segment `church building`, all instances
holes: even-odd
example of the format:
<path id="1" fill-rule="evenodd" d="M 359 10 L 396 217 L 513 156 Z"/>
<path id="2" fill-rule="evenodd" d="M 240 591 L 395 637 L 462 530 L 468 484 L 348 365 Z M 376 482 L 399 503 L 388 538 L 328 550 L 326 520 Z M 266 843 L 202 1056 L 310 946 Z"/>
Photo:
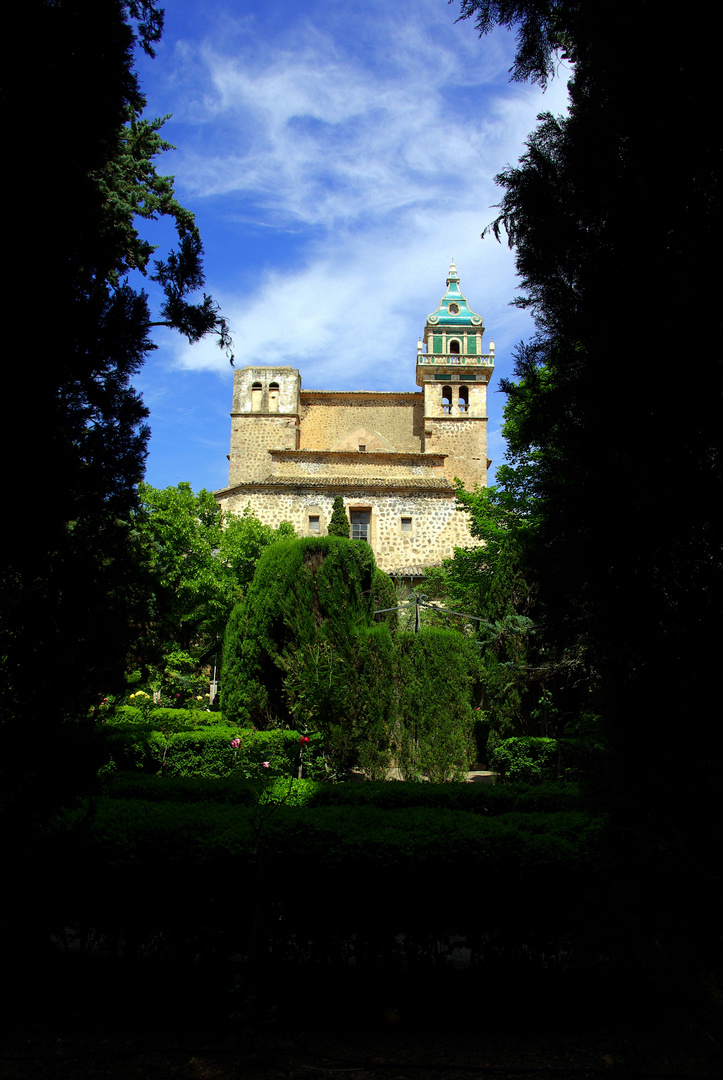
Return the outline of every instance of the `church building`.
<path id="1" fill-rule="evenodd" d="M 482 316 L 473 313 L 461 292 L 456 266 L 451 264 L 445 293 L 436 311 L 427 317 L 423 338 L 417 343 L 416 374 L 417 392 L 303 390 L 299 371 L 289 366 L 249 366 L 234 372 L 229 485 L 214 495 L 226 513 L 242 514 L 247 507 L 263 522 L 275 527 L 283 521 L 291 522 L 299 536 L 325 535 L 336 495 L 342 495 L 353 537 L 370 542 L 380 569 L 407 579 L 422 576 L 426 566 L 437 565 L 458 546 L 473 546 L 465 512 L 455 509 L 454 480 L 458 477 L 468 489 L 487 484 L 486 390 L 494 367 L 494 343 L 484 352 Z"/>

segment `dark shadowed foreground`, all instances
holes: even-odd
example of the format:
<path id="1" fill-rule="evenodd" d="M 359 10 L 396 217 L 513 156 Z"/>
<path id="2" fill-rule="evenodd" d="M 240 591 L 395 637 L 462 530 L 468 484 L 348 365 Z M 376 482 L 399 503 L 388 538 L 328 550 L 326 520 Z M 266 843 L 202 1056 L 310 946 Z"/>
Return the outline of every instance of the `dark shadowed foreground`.
<path id="1" fill-rule="evenodd" d="M 507 978 L 475 971 L 359 974 L 310 968 L 278 968 L 268 981 L 276 990 L 262 1006 L 243 992 L 241 976 L 209 967 L 174 971 L 91 963 L 26 974 L 25 983 L 16 982 L 13 1008 L 3 1016 L 2 1080 L 160 1078 L 305 1078 L 342 1076 L 355 1080 L 370 1077 L 432 1077 L 443 1080 L 486 1075 L 512 1077 L 715 1077 L 720 1075 L 719 1025 L 711 1007 L 687 999 L 663 1001 L 652 985 L 605 985 L 599 980 L 526 978 L 521 970 Z"/>

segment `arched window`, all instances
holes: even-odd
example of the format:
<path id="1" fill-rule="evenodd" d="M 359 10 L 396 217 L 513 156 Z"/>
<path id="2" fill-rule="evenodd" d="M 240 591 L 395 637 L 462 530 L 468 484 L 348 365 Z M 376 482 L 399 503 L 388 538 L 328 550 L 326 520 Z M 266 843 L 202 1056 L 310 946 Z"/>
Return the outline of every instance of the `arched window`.
<path id="1" fill-rule="evenodd" d="M 452 407 L 452 390 L 451 386 L 442 386 L 442 408 L 443 414 L 447 415 L 451 413 Z"/>
<path id="2" fill-rule="evenodd" d="M 460 354 L 460 341 L 455 339 L 448 342 L 448 352 L 456 355 Z"/>
<path id="3" fill-rule="evenodd" d="M 271 382 L 269 385 L 268 412 L 277 412 L 279 407 L 279 384 L 275 382 Z"/>
<path id="4" fill-rule="evenodd" d="M 252 385 L 251 397 L 252 409 L 253 412 L 257 412 L 261 411 L 262 396 L 263 390 L 261 382 L 254 382 Z"/>
<path id="5" fill-rule="evenodd" d="M 469 409 L 469 390 L 467 386 L 459 386 L 458 404 L 460 413 L 468 413 Z"/>

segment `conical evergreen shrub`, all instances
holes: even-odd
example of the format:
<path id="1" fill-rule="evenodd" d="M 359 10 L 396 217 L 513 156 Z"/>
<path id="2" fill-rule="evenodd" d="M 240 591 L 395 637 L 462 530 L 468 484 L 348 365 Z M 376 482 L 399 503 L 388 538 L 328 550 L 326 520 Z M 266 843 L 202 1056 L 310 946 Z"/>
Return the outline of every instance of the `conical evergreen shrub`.
<path id="1" fill-rule="evenodd" d="M 348 539 L 350 535 L 350 524 L 344 508 L 343 500 L 341 496 L 336 496 L 334 500 L 330 522 L 327 531 L 327 535 L 342 537 Z"/>

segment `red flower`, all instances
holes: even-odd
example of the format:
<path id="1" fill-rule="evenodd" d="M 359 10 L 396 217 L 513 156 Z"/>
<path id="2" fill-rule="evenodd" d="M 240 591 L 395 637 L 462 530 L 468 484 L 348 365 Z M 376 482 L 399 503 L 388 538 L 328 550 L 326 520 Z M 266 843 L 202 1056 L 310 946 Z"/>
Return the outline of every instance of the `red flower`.
<path id="1" fill-rule="evenodd" d="M 303 746 L 311 741 L 310 740 L 308 736 L 302 736 L 299 740 L 299 746 Z"/>

